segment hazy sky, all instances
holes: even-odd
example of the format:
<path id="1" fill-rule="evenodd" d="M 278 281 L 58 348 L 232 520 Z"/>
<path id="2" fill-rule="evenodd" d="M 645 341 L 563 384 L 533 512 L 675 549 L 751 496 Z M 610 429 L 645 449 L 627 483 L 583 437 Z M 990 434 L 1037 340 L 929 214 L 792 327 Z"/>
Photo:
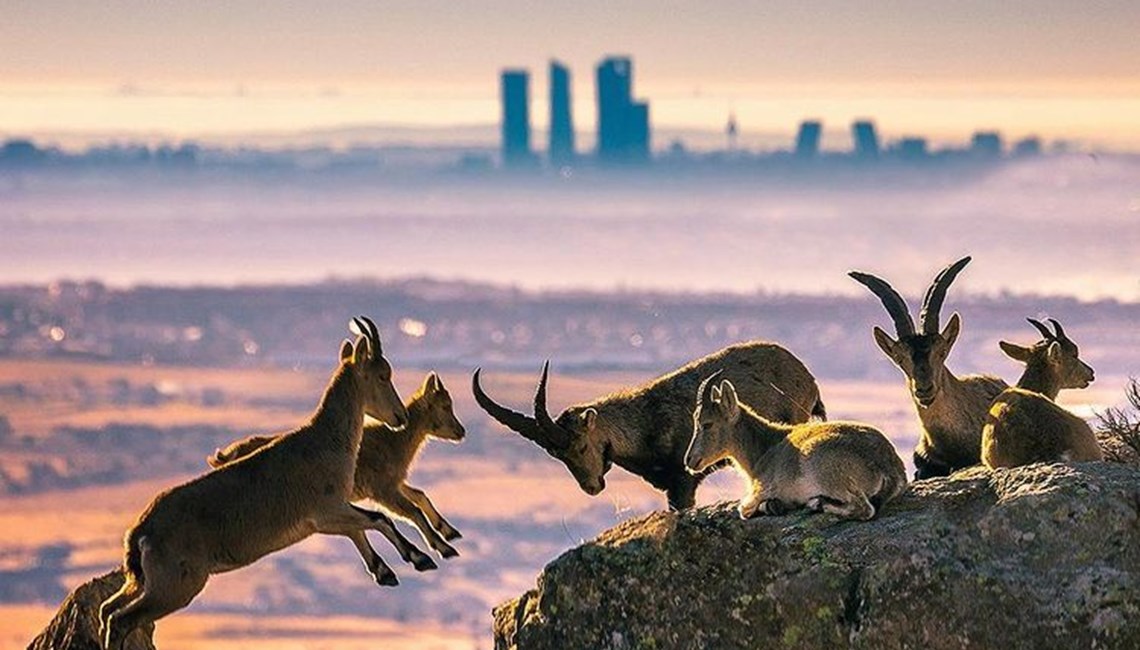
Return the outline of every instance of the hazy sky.
<path id="1" fill-rule="evenodd" d="M 60 132 L 76 130 L 155 131 L 180 134 L 283 130 L 379 122 L 426 125 L 492 123 L 498 119 L 496 72 L 503 66 L 526 66 L 534 70 L 535 123 L 544 123 L 545 61 L 556 56 L 574 68 L 578 128 L 593 128 L 592 66 L 606 53 L 634 55 L 636 93 L 651 101 L 655 124 L 719 128 L 733 109 L 745 130 L 791 130 L 802 117 L 822 117 L 836 127 L 865 114 L 878 118 L 887 133 L 928 133 L 937 138 L 966 138 L 973 127 L 1003 128 L 1013 135 L 1034 132 L 1113 145 L 1140 146 L 1140 1 L 1021 0 L 996 2 L 935 0 L 711 2 L 577 0 L 573 2 L 349 1 L 169 1 L 3 0 L 0 28 L 0 132 Z"/>

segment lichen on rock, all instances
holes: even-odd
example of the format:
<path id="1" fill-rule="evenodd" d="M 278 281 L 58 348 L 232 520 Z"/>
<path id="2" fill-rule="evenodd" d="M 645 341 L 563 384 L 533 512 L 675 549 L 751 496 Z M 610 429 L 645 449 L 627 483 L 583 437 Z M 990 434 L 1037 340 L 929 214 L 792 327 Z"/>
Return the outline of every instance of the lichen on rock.
<path id="1" fill-rule="evenodd" d="M 974 467 L 949 477 L 916 482 L 872 522 L 842 522 L 830 515 L 798 514 L 741 521 L 730 503 L 676 513 L 658 512 L 622 524 L 551 562 L 539 577 L 535 589 L 494 609 L 496 650 L 687 648 L 1003 648 L 1140 648 L 1140 469 L 1109 463 L 1036 465 L 992 471 Z"/>

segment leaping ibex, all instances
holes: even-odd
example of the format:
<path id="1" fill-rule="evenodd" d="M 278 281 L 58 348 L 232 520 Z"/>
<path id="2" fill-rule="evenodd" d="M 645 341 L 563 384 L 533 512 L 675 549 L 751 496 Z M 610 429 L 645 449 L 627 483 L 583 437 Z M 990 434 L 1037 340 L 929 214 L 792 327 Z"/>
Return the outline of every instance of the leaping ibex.
<path id="1" fill-rule="evenodd" d="M 893 339 L 879 327 L 873 327 L 874 339 L 880 348 L 904 373 L 922 428 L 921 435 L 914 453 L 915 479 L 946 475 L 958 469 L 978 464 L 980 460 L 981 432 L 990 404 L 1008 385 L 1002 379 L 988 375 L 971 375 L 958 378 L 946 367 L 946 360 L 960 331 L 961 318 L 953 312 L 944 330 L 939 331 L 939 314 L 950 284 L 972 258 L 964 257 L 941 271 L 927 290 L 919 317 L 921 330 L 917 331 L 905 301 L 886 281 L 872 275 L 852 270 L 848 275 L 864 285 L 878 297 L 893 321 L 898 339 Z"/>
<path id="2" fill-rule="evenodd" d="M 431 372 L 425 378 L 421 386 L 406 402 L 407 425 L 397 428 L 385 423 L 367 424 L 364 428 L 355 474 L 353 500 L 371 500 L 396 515 L 413 523 L 420 531 L 427 543 L 445 558 L 455 557 L 459 552 L 447 542 L 461 537 L 460 532 L 444 519 L 425 492 L 406 483 L 410 468 L 424 442 L 430 437 L 456 442 L 465 438 L 465 429 L 454 413 L 452 398 L 437 373 Z M 250 436 L 217 450 L 206 461 L 213 467 L 220 467 L 252 453 L 274 440 L 277 436 Z M 384 572 L 373 576 L 383 585 L 394 585 L 398 582 L 394 573 Z M 376 553 L 362 552 L 366 564 L 370 569 L 374 566 L 369 559 Z"/>
<path id="3" fill-rule="evenodd" d="M 742 400 L 771 419 L 791 423 L 805 422 L 813 416 L 827 419 L 816 381 L 804 364 L 789 351 L 774 343 L 755 341 L 727 347 L 637 388 L 613 393 L 588 403 L 568 407 L 554 420 L 547 412 L 546 399 L 549 361 L 543 369 L 534 400 L 534 418 L 500 406 L 482 391 L 479 369 L 474 373 L 472 390 L 479 405 L 497 421 L 541 446 L 549 454 L 564 463 L 585 492 L 595 496 L 605 488 L 605 475 L 614 463 L 666 492 L 669 508 L 678 509 L 694 506 L 697 486 L 714 468 L 695 475 L 685 471 L 684 456 L 692 435 L 691 420 L 699 382 L 718 368 L 739 387 Z"/>
<path id="4" fill-rule="evenodd" d="M 1026 367 L 1016 386 L 1005 390 L 993 401 L 982 435 L 982 459 L 987 467 L 1014 467 L 1035 462 L 1086 461 L 1103 460 L 1104 456 L 1093 431 L 1086 421 L 1053 402 L 1061 389 L 1086 388 L 1094 379 L 1094 370 L 1079 358 L 1079 349 L 1066 335 L 1060 323 L 1050 318 L 1054 331 L 1050 332 L 1044 324 L 1034 319 L 1027 319 L 1042 335 L 1043 339 L 1028 348 L 1004 341 L 999 342 L 1001 349 L 1011 358 L 1025 363 Z"/>
<path id="5" fill-rule="evenodd" d="M 392 368 L 382 354 L 376 325 L 366 319 L 353 319 L 354 340 L 342 343 L 338 367 L 309 423 L 274 440 L 255 453 L 161 493 L 148 506 L 125 536 L 123 570 L 126 576 L 123 587 L 102 604 L 99 615 L 105 650 L 120 650 L 131 632 L 187 606 L 203 590 L 210 575 L 242 568 L 268 554 L 287 547 L 317 533 L 351 536 L 367 529 L 385 530 L 392 523 L 384 517 L 349 504 L 365 413 L 398 426 L 405 422 L 408 415 L 392 383 Z"/>
<path id="6" fill-rule="evenodd" d="M 848 519 L 871 520 L 882 505 L 899 495 L 906 486 L 905 467 L 886 436 L 871 426 L 853 422 L 811 422 L 789 425 L 771 422 L 740 402 L 733 384 L 727 378 L 718 382 L 719 370 L 701 383 L 696 408 L 693 413 L 692 439 L 684 460 L 689 471 L 699 473 L 728 458 L 749 480 L 749 493 L 740 501 L 739 514 L 746 519 L 756 515 L 780 515 L 804 506 L 813 511 L 827 511 Z"/>

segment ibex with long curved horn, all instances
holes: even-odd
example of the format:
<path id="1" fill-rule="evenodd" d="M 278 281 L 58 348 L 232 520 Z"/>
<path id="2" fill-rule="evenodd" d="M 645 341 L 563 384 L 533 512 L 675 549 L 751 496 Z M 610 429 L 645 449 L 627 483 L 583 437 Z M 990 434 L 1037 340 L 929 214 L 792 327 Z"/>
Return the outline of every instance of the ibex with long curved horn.
<path id="1" fill-rule="evenodd" d="M 922 428 L 920 439 L 914 453 L 915 479 L 946 475 L 958 469 L 978 464 L 980 460 L 981 432 L 990 404 L 1008 385 L 1002 379 L 988 375 L 973 375 L 957 378 L 947 367 L 945 362 L 960 331 L 961 318 L 953 312 L 944 330 L 939 331 L 939 314 L 949 287 L 958 274 L 970 261 L 971 257 L 964 257 L 941 271 L 927 290 L 919 317 L 921 329 L 917 331 L 905 301 L 886 281 L 872 275 L 852 270 L 848 275 L 865 286 L 880 299 L 893 321 L 898 339 L 894 339 L 877 326 L 873 328 L 874 339 L 880 348 L 904 373 Z"/>
<path id="2" fill-rule="evenodd" d="M 773 343 L 756 341 L 730 346 L 639 387 L 615 393 L 584 404 L 567 407 L 556 419 L 549 415 L 546 404 L 549 361 L 544 366 L 534 400 L 534 418 L 500 406 L 482 391 L 479 369 L 473 376 L 473 392 L 479 405 L 497 421 L 541 446 L 547 453 L 565 464 L 585 492 L 593 496 L 604 490 L 606 474 L 614 463 L 666 492 L 670 509 L 692 507 L 698 485 L 715 467 L 693 476 L 685 469 L 684 456 L 692 435 L 691 415 L 696 405 L 696 390 L 703 378 L 719 368 L 738 388 L 742 401 L 772 420 L 798 424 L 814 417 L 827 419 L 815 379 L 802 362 L 789 351 Z"/>
<path id="3" fill-rule="evenodd" d="M 1061 389 L 1086 388 L 1094 379 L 1094 370 L 1079 358 L 1079 348 L 1066 335 L 1060 323 L 1050 318 L 1054 331 L 1050 332 L 1044 324 L 1034 319 L 1027 319 L 1044 338 L 1028 348 L 1004 341 L 999 342 L 1001 349 L 1010 357 L 1027 365 L 1016 386 L 1006 389 L 994 400 L 982 433 L 981 456 L 986 467 L 1014 467 L 1035 462 L 1084 461 L 1104 460 L 1103 453 L 1090 426 L 1081 418 L 1058 405 L 1054 401 Z"/>

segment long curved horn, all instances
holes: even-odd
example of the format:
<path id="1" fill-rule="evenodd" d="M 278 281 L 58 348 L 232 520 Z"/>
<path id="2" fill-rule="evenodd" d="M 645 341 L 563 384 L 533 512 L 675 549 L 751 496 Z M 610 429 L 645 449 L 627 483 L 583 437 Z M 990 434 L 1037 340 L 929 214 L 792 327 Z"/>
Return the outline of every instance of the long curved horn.
<path id="1" fill-rule="evenodd" d="M 472 378 L 472 391 L 477 402 L 482 409 L 498 422 L 528 439 L 537 442 L 541 442 L 542 437 L 535 419 L 502 406 L 491 399 L 481 388 L 480 379 L 481 368 L 476 368 Z"/>
<path id="2" fill-rule="evenodd" d="M 1062 327 L 1060 323 L 1056 320 L 1052 318 L 1047 318 L 1048 322 L 1052 324 L 1055 330 L 1055 338 L 1059 340 L 1069 340 Z"/>
<path id="3" fill-rule="evenodd" d="M 723 369 L 718 369 L 702 381 L 698 389 L 698 404 L 703 405 L 709 403 L 711 399 L 711 395 L 715 380 L 723 373 Z"/>
<path id="4" fill-rule="evenodd" d="M 939 334 L 939 315 L 948 289 L 958 274 L 971 260 L 969 255 L 943 269 L 938 275 L 927 290 L 919 316 L 921 326 L 923 334 Z"/>
<path id="5" fill-rule="evenodd" d="M 887 282 L 875 276 L 857 271 L 852 271 L 847 274 L 852 278 L 866 287 L 881 300 L 884 307 L 893 320 L 897 336 L 901 338 L 915 334 L 914 324 L 905 301 Z"/>
<path id="6" fill-rule="evenodd" d="M 572 438 L 572 434 L 555 423 L 548 413 L 546 402 L 546 395 L 549 367 L 549 359 L 544 364 L 541 377 L 535 394 L 534 403 L 535 418 L 539 428 L 550 443 L 554 445 L 563 447 L 568 446 Z"/>
<path id="7" fill-rule="evenodd" d="M 1052 341 L 1056 340 L 1056 335 L 1047 328 L 1044 324 L 1037 320 L 1032 318 L 1025 319 L 1038 330 L 1046 341 Z"/>

